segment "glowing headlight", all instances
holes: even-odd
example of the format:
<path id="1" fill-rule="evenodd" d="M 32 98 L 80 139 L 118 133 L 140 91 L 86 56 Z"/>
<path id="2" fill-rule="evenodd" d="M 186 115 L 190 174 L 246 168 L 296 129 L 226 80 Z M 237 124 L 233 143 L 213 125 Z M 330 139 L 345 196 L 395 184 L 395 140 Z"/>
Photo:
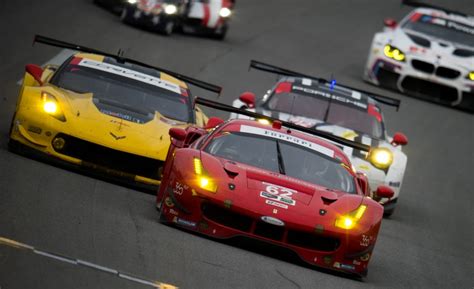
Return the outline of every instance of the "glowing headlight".
<path id="1" fill-rule="evenodd" d="M 177 11 L 177 7 L 175 5 L 171 4 L 167 5 L 166 5 L 164 9 L 165 13 L 169 15 L 175 14 Z"/>
<path id="2" fill-rule="evenodd" d="M 42 103 L 42 107 L 43 111 L 61 121 L 65 121 L 66 120 L 64 116 L 64 115 L 59 107 L 58 102 L 54 96 L 46 92 L 42 92 L 41 97 Z"/>
<path id="3" fill-rule="evenodd" d="M 229 8 L 225 7 L 224 7 L 220 9 L 219 15 L 224 18 L 225 18 L 229 17 L 232 13 L 232 12 Z"/>
<path id="4" fill-rule="evenodd" d="M 267 119 L 258 119 L 257 121 L 262 124 L 266 125 L 270 125 L 272 123 Z"/>
<path id="5" fill-rule="evenodd" d="M 474 71 L 470 72 L 468 75 L 468 79 L 472 81 L 474 81 Z"/>
<path id="6" fill-rule="evenodd" d="M 358 221 L 361 219 L 367 208 L 367 206 L 365 205 L 360 205 L 356 210 L 349 213 L 345 215 L 340 216 L 336 219 L 335 226 L 344 229 L 348 230 L 354 228 Z"/>
<path id="7" fill-rule="evenodd" d="M 201 188 L 208 191 L 215 193 L 217 190 L 217 185 L 211 178 L 207 176 L 204 170 L 201 160 L 199 158 L 195 158 L 193 159 L 194 167 L 194 171 L 197 176 L 198 176 L 197 181 L 197 185 Z"/>
<path id="8" fill-rule="evenodd" d="M 397 48 L 387 44 L 384 48 L 384 54 L 388 57 L 395 60 L 403 62 L 404 60 L 405 62 L 405 55 L 402 51 Z"/>
<path id="9" fill-rule="evenodd" d="M 386 169 L 392 164 L 393 160 L 393 155 L 391 151 L 389 149 L 385 148 L 375 148 L 369 152 L 368 158 L 371 164 L 372 164 L 376 167 L 382 169 Z"/>
<path id="10" fill-rule="evenodd" d="M 130 4 L 136 4 L 137 0 L 128 0 L 126 1 Z"/>

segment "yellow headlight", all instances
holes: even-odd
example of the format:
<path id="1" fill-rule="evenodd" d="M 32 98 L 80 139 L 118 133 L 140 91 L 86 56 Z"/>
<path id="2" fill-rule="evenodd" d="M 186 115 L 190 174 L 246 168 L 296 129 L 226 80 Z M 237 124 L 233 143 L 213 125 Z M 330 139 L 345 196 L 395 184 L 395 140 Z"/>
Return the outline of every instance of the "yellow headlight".
<path id="1" fill-rule="evenodd" d="M 46 101 L 45 103 L 44 101 L 43 107 L 44 111 L 49 114 L 55 114 L 57 111 L 57 104 L 53 101 Z"/>
<path id="2" fill-rule="evenodd" d="M 386 169 L 392 164 L 393 160 L 393 155 L 391 151 L 389 149 L 385 148 L 376 148 L 372 150 L 371 150 L 368 156 L 368 158 L 371 164 L 378 168 L 382 169 Z"/>
<path id="3" fill-rule="evenodd" d="M 197 181 L 198 186 L 201 188 L 214 193 L 217 191 L 217 185 L 211 178 L 207 176 L 204 170 L 201 160 L 199 158 L 195 158 L 193 159 L 194 167 L 194 171 L 197 176 L 198 176 Z"/>
<path id="4" fill-rule="evenodd" d="M 200 175 L 204 174 L 203 173 L 203 168 L 201 160 L 198 158 L 194 158 L 194 168 L 195 174 Z"/>
<path id="5" fill-rule="evenodd" d="M 395 60 L 402 62 L 405 61 L 405 55 L 402 51 L 397 48 L 387 44 L 384 48 L 384 54 L 388 57 Z"/>
<path id="6" fill-rule="evenodd" d="M 336 219 L 335 226 L 346 230 L 354 228 L 357 223 L 357 221 L 361 219 L 367 208 L 367 206 L 365 205 L 360 205 L 356 210 L 349 213 L 350 214 L 343 215 L 341 216 Z"/>
<path id="7" fill-rule="evenodd" d="M 469 73 L 468 78 L 472 81 L 474 81 L 474 71 Z"/>
<path id="8" fill-rule="evenodd" d="M 272 123 L 267 119 L 265 119 L 261 118 L 263 119 L 258 119 L 257 121 L 262 124 L 266 125 L 270 125 Z"/>

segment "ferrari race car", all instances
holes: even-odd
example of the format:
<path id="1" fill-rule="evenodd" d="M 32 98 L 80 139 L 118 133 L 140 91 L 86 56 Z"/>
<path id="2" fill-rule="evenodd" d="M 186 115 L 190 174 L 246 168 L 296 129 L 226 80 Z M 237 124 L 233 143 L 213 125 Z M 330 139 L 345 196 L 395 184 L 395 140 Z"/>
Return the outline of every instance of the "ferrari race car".
<path id="1" fill-rule="evenodd" d="M 403 1 L 408 5 L 418 7 L 404 18 L 399 24 L 394 19 L 385 19 L 385 30 L 374 35 L 370 50 L 363 79 L 371 83 L 400 91 L 422 99 L 450 106 L 474 113 L 474 17 L 435 6 L 411 1 Z"/>
<path id="2" fill-rule="evenodd" d="M 167 131 L 172 127 L 184 127 L 189 124 L 204 125 L 208 119 L 199 108 L 195 107 L 188 83 L 219 93 L 221 88 L 188 77 L 115 55 L 41 36 L 35 36 L 35 42 L 80 51 L 68 59 L 60 67 L 47 65 L 43 68 L 32 64 L 27 65 L 11 125 L 9 146 L 13 151 L 33 153 L 42 157 L 47 156 L 51 159 L 75 165 L 89 171 L 98 171 L 138 185 L 156 187 L 160 182 L 162 164 L 166 157 L 170 142 Z"/>
<path id="3" fill-rule="evenodd" d="M 167 35 L 170 35 L 177 27 L 188 33 L 199 33 L 212 35 L 219 39 L 225 38 L 228 28 L 228 22 L 231 16 L 234 5 L 234 0 L 128 0 L 122 11 L 121 20 L 127 23 L 136 24 L 147 26 Z"/>
<path id="4" fill-rule="evenodd" d="M 264 124 L 254 120 L 232 119 L 226 122 L 211 121 L 207 128 L 215 128 L 208 130 L 195 127 L 170 129 L 172 144 L 166 160 L 163 178 L 157 197 L 157 206 L 160 210 L 160 221 L 217 238 L 227 239 L 238 235 L 270 243 L 296 252 L 302 260 L 310 264 L 360 276 L 367 275 L 367 267 L 375 245 L 383 216 L 383 207 L 367 196 L 370 190 L 365 176 L 355 172 L 349 159 L 338 147 L 323 140 L 321 136 L 343 145 L 349 145 L 368 151 L 369 147 L 322 132 L 312 130 L 265 116 L 198 98 L 197 103 L 230 112 L 241 113 L 254 118 L 265 119 L 270 124 Z M 381 186 L 377 191 L 380 196 L 389 197 L 394 193 L 389 187 Z"/>
<path id="5" fill-rule="evenodd" d="M 386 216 L 390 215 L 394 212 L 402 184 L 407 162 L 407 157 L 400 148 L 408 142 L 406 136 L 401 133 L 396 133 L 393 138 L 388 136 L 386 131 L 383 116 L 378 103 L 381 103 L 398 107 L 401 101 L 337 84 L 331 81 L 306 75 L 252 60 L 250 67 L 284 76 L 257 102 L 253 93 L 246 92 L 233 102 L 233 106 L 239 108 L 248 108 L 260 113 L 297 124 L 314 130 L 323 131 L 360 143 L 369 145 L 373 148 L 369 153 L 350 147 L 343 147 L 344 152 L 350 157 L 352 163 L 357 170 L 366 174 L 373 189 L 381 185 L 389 186 L 395 193 L 393 197 L 380 199 L 372 196 L 384 206 Z M 231 118 L 243 117 L 232 113 Z"/>

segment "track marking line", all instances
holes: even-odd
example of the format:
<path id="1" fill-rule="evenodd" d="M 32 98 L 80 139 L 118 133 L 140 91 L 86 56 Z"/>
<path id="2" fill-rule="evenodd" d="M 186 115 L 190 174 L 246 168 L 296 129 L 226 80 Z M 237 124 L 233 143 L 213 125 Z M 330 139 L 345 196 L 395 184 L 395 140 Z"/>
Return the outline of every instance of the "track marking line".
<path id="1" fill-rule="evenodd" d="M 114 275 L 119 278 L 127 280 L 133 282 L 138 283 L 160 289 L 177 289 L 179 288 L 171 284 L 163 283 L 158 281 L 148 280 L 137 276 L 133 274 L 125 273 L 112 268 L 107 267 L 83 260 L 73 258 L 65 256 L 60 254 L 38 249 L 30 245 L 25 244 L 17 241 L 0 236 L 0 245 L 2 245 L 21 250 L 27 250 L 35 254 L 50 258 L 59 261 L 70 264 L 75 265 L 86 267 L 103 273 L 108 273 Z"/>

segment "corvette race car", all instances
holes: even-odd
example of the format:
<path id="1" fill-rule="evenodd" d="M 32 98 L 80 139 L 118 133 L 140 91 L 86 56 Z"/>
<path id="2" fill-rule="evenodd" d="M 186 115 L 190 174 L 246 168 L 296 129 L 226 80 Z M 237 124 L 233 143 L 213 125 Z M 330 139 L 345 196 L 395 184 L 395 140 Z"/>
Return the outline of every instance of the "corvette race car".
<path id="1" fill-rule="evenodd" d="M 375 199 L 384 205 L 386 217 L 394 212 L 402 184 L 407 162 L 407 157 L 402 151 L 400 147 L 408 143 L 405 134 L 397 133 L 392 137 L 388 137 L 379 103 L 398 107 L 401 101 L 337 84 L 333 81 L 310 76 L 256 61 L 251 61 L 251 67 L 283 76 L 272 89 L 267 92 L 262 99 L 256 101 L 253 93 L 246 92 L 233 102 L 233 106 L 239 108 L 250 108 L 257 112 L 319 131 L 325 131 L 341 137 L 372 146 L 373 150 L 369 153 L 349 147 L 343 147 L 344 151 L 350 158 L 352 163 L 357 170 L 366 174 L 373 189 L 383 184 L 392 188 L 395 193 L 391 199 Z M 231 118 L 243 117 L 232 113 Z"/>
<path id="2" fill-rule="evenodd" d="M 371 83 L 400 91 L 422 99 L 450 106 L 464 110 L 474 112 L 474 17 L 435 6 L 413 1 L 404 1 L 404 4 L 419 7 L 407 15 L 399 24 L 394 19 L 386 19 L 384 31 L 375 34 L 371 46 L 364 74 L 364 79 Z"/>
<path id="3" fill-rule="evenodd" d="M 360 276 L 367 275 L 367 267 L 375 245 L 383 216 L 383 207 L 367 196 L 370 191 L 366 176 L 355 172 L 349 159 L 338 147 L 325 141 L 319 137 L 327 138 L 337 143 L 367 150 L 371 148 L 327 133 L 312 130 L 265 116 L 203 99 L 197 99 L 199 104 L 268 121 L 270 125 L 253 120 L 232 119 L 226 122 L 210 119 L 209 130 L 194 127 L 170 129 L 172 144 L 166 160 L 163 178 L 157 197 L 157 207 L 160 211 L 160 221 L 220 239 L 242 236 L 270 243 L 296 252 L 302 260 L 310 264 Z M 376 191 L 381 196 L 390 197 L 394 193 L 389 187 L 381 186 Z"/>
<path id="4" fill-rule="evenodd" d="M 49 156 L 54 160 L 80 167 L 89 171 L 100 172 L 137 185 L 156 187 L 160 182 L 162 164 L 166 157 L 170 141 L 167 134 L 170 127 L 184 127 L 191 123 L 202 127 L 208 119 L 198 107 L 194 108 L 193 99 L 187 82 L 215 92 L 220 92 L 220 87 L 203 82 L 175 73 L 115 55 L 41 36 L 35 36 L 35 42 L 80 51 L 68 59 L 60 66 L 47 65 L 43 68 L 32 64 L 27 65 L 11 125 L 9 146 L 13 151 L 33 153 L 42 157 Z"/>
<path id="5" fill-rule="evenodd" d="M 219 39 L 225 38 L 228 28 L 228 22 L 232 13 L 235 1 L 231 0 L 128 0 L 124 6 L 121 16 L 122 21 L 132 24 L 137 24 L 147 26 L 165 34 L 170 35 L 177 27 L 188 33 L 200 33 L 212 35 Z"/>

